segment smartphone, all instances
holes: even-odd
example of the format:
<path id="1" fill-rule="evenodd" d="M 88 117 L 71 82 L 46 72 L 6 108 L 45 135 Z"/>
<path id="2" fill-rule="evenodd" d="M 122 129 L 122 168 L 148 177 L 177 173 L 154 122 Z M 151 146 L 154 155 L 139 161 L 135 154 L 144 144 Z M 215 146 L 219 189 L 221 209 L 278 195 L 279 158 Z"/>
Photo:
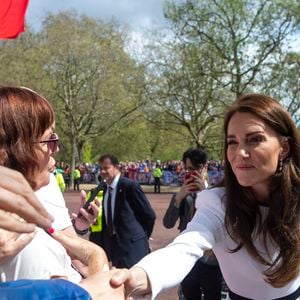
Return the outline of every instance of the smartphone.
<path id="1" fill-rule="evenodd" d="M 192 176 L 198 176 L 198 174 L 194 171 L 192 172 L 188 172 L 185 174 L 185 178 L 184 181 L 189 181 L 189 185 L 191 183 L 194 183 L 196 179 L 196 178 Z M 198 188 L 195 188 L 191 189 L 192 192 L 194 192 L 198 191 Z"/>
<path id="2" fill-rule="evenodd" d="M 189 180 L 191 178 L 193 179 L 188 182 L 191 183 L 195 181 L 195 178 L 192 176 L 198 176 L 198 174 L 194 171 L 192 172 L 186 172 L 184 180 L 185 181 Z"/>
<path id="3" fill-rule="evenodd" d="M 102 189 L 103 191 L 106 186 L 106 182 L 104 181 L 102 181 L 98 186 L 90 191 L 90 193 L 89 197 L 86 201 L 82 207 L 84 209 L 88 212 L 90 212 L 93 210 L 89 210 L 89 207 L 91 203 Z M 82 215 L 79 211 L 78 216 L 79 217 L 83 216 Z"/>

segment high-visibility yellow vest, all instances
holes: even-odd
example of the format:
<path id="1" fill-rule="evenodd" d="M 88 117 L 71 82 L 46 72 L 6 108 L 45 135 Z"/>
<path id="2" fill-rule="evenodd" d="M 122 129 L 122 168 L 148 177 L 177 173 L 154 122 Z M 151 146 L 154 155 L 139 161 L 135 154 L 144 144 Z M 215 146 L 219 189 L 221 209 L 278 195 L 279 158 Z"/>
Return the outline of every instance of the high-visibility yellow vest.
<path id="1" fill-rule="evenodd" d="M 160 168 L 158 167 L 157 167 L 154 169 L 153 176 L 159 178 L 162 176 L 162 172 Z"/>
<path id="2" fill-rule="evenodd" d="M 91 233 L 92 232 L 98 232 L 102 231 L 102 216 L 103 208 L 102 210 L 103 195 L 103 190 L 100 190 L 98 194 L 97 195 L 97 199 L 98 199 L 100 203 L 98 215 L 96 222 L 90 226 Z M 90 195 L 91 192 L 88 192 L 86 199 L 88 199 Z"/>
<path id="3" fill-rule="evenodd" d="M 79 170 L 77 169 L 76 169 L 72 171 L 72 175 L 73 179 L 80 179 L 81 175 Z"/>
<path id="4" fill-rule="evenodd" d="M 62 193 L 65 191 L 65 182 L 62 174 L 57 172 L 56 172 L 55 176 L 60 189 Z"/>

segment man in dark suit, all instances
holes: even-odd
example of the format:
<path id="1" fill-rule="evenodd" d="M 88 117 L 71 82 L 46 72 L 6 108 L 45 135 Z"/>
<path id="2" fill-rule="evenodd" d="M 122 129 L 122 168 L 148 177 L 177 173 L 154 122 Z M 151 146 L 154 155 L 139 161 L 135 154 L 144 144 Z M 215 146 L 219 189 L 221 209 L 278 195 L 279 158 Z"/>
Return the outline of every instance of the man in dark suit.
<path id="1" fill-rule="evenodd" d="M 141 188 L 137 182 L 124 177 L 120 176 L 119 165 L 119 160 L 113 155 L 107 154 L 99 157 L 100 173 L 101 177 L 106 181 L 107 185 L 103 194 L 104 196 L 102 205 L 103 209 L 102 220 L 102 231 L 98 232 L 92 232 L 90 235 L 90 240 L 103 247 L 107 255 L 113 266 L 120 268 L 129 268 L 150 252 L 149 244 L 148 240 L 152 232 L 156 216 L 149 202 Z"/>

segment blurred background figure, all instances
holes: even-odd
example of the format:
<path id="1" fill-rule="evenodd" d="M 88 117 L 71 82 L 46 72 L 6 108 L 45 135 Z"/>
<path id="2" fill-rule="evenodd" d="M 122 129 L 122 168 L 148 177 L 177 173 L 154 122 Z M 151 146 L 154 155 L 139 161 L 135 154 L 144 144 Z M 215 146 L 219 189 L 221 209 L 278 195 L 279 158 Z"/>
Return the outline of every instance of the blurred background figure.
<path id="1" fill-rule="evenodd" d="M 207 162 L 207 154 L 201 149 L 195 148 L 197 149 L 189 149 L 183 153 L 182 160 L 185 172 L 185 180 L 178 193 L 174 194 L 171 200 L 163 219 L 163 223 L 166 228 L 173 228 L 179 218 L 179 231 L 181 232 L 186 229 L 188 222 L 190 222 L 196 210 L 195 205 L 196 194 L 209 186 L 204 177 L 204 174 Z M 202 292 L 204 300 L 217 300 L 221 299 L 222 275 L 217 260 L 212 251 L 206 251 L 203 258 L 199 259 L 189 274 L 183 280 L 179 289 L 179 299 L 196 300 L 200 298 Z"/>
<path id="2" fill-rule="evenodd" d="M 64 179 L 63 174 L 56 169 L 53 173 L 56 179 L 58 185 L 62 193 L 65 191 L 66 187 L 66 185 Z"/>
<path id="3" fill-rule="evenodd" d="M 158 163 L 153 171 L 154 183 L 154 193 L 160 193 L 161 183 L 162 171 L 159 164 Z"/>
<path id="4" fill-rule="evenodd" d="M 76 190 L 79 191 L 80 189 L 80 184 L 81 174 L 79 168 L 79 166 L 76 166 L 74 170 L 73 169 L 72 174 L 74 188 L 73 188 L 75 192 Z"/>
<path id="5" fill-rule="evenodd" d="M 70 190 L 71 174 L 71 170 L 69 165 L 67 163 L 64 169 L 63 175 L 67 191 L 69 188 Z"/>

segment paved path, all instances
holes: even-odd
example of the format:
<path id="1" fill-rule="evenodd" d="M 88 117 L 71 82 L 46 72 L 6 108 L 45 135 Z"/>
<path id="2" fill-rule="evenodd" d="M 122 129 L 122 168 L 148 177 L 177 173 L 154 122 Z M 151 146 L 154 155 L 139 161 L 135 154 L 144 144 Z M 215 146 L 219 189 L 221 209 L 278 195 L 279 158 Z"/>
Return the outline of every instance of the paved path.
<path id="1" fill-rule="evenodd" d="M 162 224 L 162 218 L 166 210 L 170 200 L 171 196 L 171 192 L 177 191 L 178 187 L 162 187 L 162 194 L 157 194 L 151 193 L 153 190 L 153 186 L 143 186 L 143 187 L 152 206 L 156 213 L 157 217 L 155 224 L 154 229 L 152 236 L 151 246 L 153 250 L 163 247 L 173 240 L 173 239 L 178 233 L 177 226 L 172 229 L 166 229 Z M 68 191 L 64 193 L 64 194 L 70 213 L 77 212 L 79 207 L 79 192 Z M 160 300 L 177 300 L 176 288 L 174 288 L 169 290 L 162 293 L 157 299 Z M 93 185 L 82 185 L 81 187 L 82 189 L 89 190 Z"/>

